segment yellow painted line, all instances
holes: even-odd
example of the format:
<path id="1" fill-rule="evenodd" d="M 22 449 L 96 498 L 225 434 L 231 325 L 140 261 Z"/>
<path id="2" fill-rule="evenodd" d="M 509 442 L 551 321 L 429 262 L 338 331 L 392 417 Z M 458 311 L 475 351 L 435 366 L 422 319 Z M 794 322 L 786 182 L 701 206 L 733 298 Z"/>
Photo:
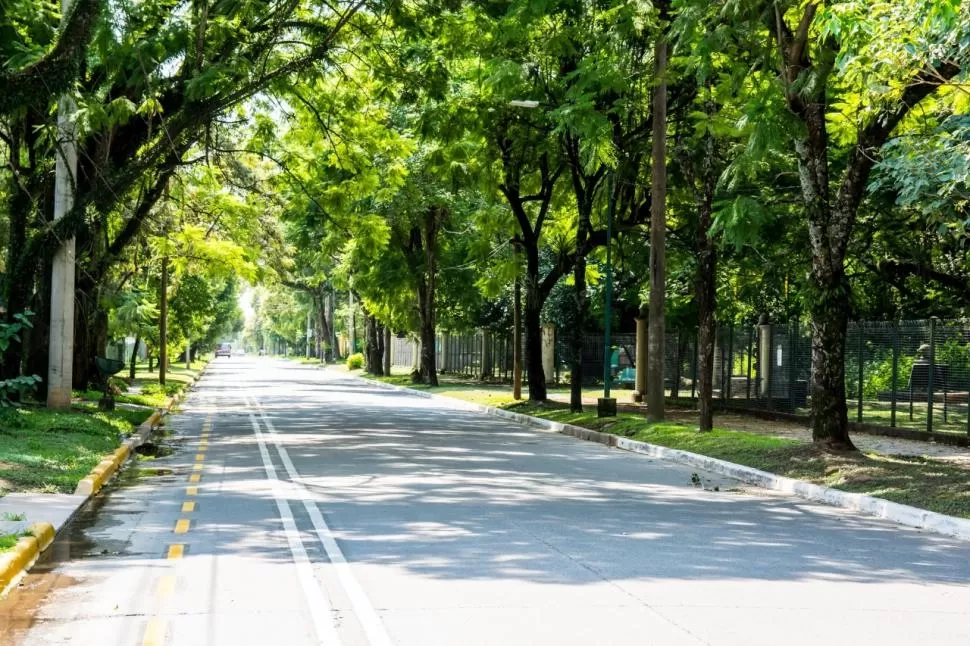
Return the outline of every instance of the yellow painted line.
<path id="1" fill-rule="evenodd" d="M 162 646 L 165 640 L 166 632 L 166 626 L 164 620 L 158 619 L 150 619 L 147 625 L 142 642 L 142 646 Z"/>
<path id="2" fill-rule="evenodd" d="M 179 519 L 176 524 L 174 529 L 174 533 L 179 534 L 183 534 L 188 532 L 190 527 L 191 521 L 188 519 Z"/>
<path id="3" fill-rule="evenodd" d="M 199 443 L 198 448 L 199 451 L 206 451 L 208 447 L 208 443 L 205 441 L 203 441 Z"/>
<path id="4" fill-rule="evenodd" d="M 198 487 L 196 486 L 188 486 L 190 487 L 186 487 L 186 495 L 189 496 L 194 496 L 198 495 Z"/>
<path id="5" fill-rule="evenodd" d="M 189 478 L 189 482 L 196 483 L 200 482 L 201 476 L 201 475 L 197 473 L 192 473 Z"/>
<path id="6" fill-rule="evenodd" d="M 173 575 L 164 575 L 159 579 L 156 591 L 158 597 L 167 597 L 174 594 L 176 585 L 176 577 Z"/>
<path id="7" fill-rule="evenodd" d="M 193 471 L 199 472 L 198 471 L 203 471 L 203 465 L 200 463 L 195 463 L 193 466 Z"/>
<path id="8" fill-rule="evenodd" d="M 189 513 L 195 511 L 195 502 L 187 501 L 182 503 L 181 511 L 184 513 Z"/>
<path id="9" fill-rule="evenodd" d="M 205 453 L 200 453 L 196 454 L 195 459 L 198 463 L 205 460 Z"/>
<path id="10" fill-rule="evenodd" d="M 184 554 L 184 544 L 173 544 L 169 546 L 167 558 L 171 560 L 181 559 Z"/>

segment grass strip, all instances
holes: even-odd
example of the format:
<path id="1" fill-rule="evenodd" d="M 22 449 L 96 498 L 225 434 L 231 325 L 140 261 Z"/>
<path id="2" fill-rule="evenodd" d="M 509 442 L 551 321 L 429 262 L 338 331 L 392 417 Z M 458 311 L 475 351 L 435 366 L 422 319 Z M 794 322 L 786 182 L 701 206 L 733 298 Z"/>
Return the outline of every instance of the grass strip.
<path id="1" fill-rule="evenodd" d="M 108 413 L 87 406 L 67 412 L 58 412 L 29 407 L 0 409 L 0 494 L 16 491 L 32 491 L 54 493 L 71 493 L 82 478 L 109 453 L 119 446 L 122 435 L 130 433 L 147 412 L 118 410 Z"/>

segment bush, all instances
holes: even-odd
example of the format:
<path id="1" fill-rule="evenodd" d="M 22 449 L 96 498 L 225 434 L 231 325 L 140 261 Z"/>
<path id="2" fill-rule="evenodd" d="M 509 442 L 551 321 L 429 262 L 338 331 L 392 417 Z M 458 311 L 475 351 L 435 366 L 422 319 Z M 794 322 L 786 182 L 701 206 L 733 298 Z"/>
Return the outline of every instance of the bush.
<path id="1" fill-rule="evenodd" d="M 351 355 L 347 359 L 346 364 L 349 370 L 358 370 L 363 368 L 364 364 L 364 355 L 361 353 L 356 353 Z"/>

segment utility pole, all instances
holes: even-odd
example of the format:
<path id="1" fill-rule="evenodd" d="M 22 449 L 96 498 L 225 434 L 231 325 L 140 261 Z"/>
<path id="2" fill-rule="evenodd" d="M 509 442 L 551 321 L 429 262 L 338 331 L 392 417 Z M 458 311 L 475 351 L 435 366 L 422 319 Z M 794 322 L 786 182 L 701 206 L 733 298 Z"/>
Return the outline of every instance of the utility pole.
<path id="1" fill-rule="evenodd" d="M 169 259 L 166 255 L 162 260 L 160 296 L 159 339 L 159 384 L 164 386 L 166 383 L 166 372 L 168 359 L 167 344 L 167 321 L 168 305 L 167 301 L 168 279 L 168 271 Z"/>
<path id="2" fill-rule="evenodd" d="M 648 337 L 647 413 L 649 422 L 663 421 L 665 417 L 664 362 L 665 326 L 665 276 L 666 174 L 667 87 L 665 78 L 667 59 L 666 24 L 660 26 L 655 46 L 655 74 L 656 84 L 653 97 L 653 133 L 650 244 L 650 283 Z M 665 24 L 669 2 L 661 6 L 661 16 Z"/>
<path id="3" fill-rule="evenodd" d="M 71 407 L 74 342 L 75 260 L 75 238 L 71 237 L 61 242 L 53 257 L 52 272 L 47 406 L 52 409 L 65 411 Z M 54 220 L 61 219 L 73 209 L 76 187 L 77 149 L 76 126 L 73 116 L 76 110 L 73 100 L 67 93 L 60 98 L 58 113 L 58 144 L 55 173 Z M 62 0 L 62 27 L 69 14 L 74 0 Z"/>

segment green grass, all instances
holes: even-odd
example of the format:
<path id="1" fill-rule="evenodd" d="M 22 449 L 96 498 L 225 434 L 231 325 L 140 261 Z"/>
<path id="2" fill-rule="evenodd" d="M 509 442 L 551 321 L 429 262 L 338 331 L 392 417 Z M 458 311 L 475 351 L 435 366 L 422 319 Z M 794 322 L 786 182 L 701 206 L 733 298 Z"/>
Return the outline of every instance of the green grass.
<path id="1" fill-rule="evenodd" d="M 2 553 L 13 549 L 20 538 L 30 535 L 28 532 L 19 532 L 21 533 L 5 534 L 0 534 L 0 553 Z"/>
<path id="2" fill-rule="evenodd" d="M 107 454 L 111 452 L 119 445 L 120 435 L 131 431 L 142 411 L 115 411 L 109 414 L 84 405 L 70 412 L 54 412 L 39 408 L 12 408 L 0 409 L 0 494 L 11 491 L 72 492 L 78 482 Z"/>
<path id="3" fill-rule="evenodd" d="M 630 414 L 620 414 L 615 418 L 597 418 L 596 412 L 572 413 L 562 408 L 521 403 L 509 408 L 519 412 L 623 436 L 658 445 L 690 451 L 778 474 L 836 488 L 846 491 L 866 494 L 950 515 L 970 518 L 970 470 L 929 458 L 856 453 L 839 454 L 822 451 L 813 445 L 793 440 L 725 429 L 716 429 L 710 433 L 699 433 L 694 426 L 664 423 L 649 425 L 643 417 Z"/>

